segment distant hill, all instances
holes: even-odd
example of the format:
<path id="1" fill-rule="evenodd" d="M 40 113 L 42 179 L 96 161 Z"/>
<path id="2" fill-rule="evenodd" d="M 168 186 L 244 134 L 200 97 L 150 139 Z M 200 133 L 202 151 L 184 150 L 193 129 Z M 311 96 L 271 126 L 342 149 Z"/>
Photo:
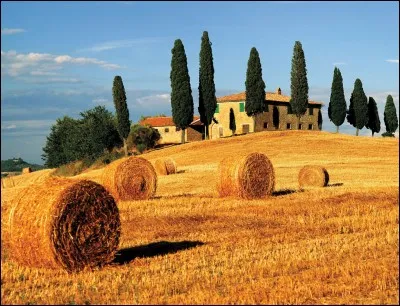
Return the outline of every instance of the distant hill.
<path id="1" fill-rule="evenodd" d="M 14 159 L 2 160 L 1 161 L 1 172 L 21 172 L 23 168 L 29 167 L 34 171 L 44 169 L 46 168 L 42 165 L 32 164 L 28 163 L 22 159 L 20 158 L 12 158 Z"/>

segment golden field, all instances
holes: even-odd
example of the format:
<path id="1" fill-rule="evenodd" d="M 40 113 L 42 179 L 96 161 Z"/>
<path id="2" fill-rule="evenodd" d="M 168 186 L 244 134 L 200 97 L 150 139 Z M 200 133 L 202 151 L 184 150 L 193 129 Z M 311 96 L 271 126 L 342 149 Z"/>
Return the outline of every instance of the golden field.
<path id="1" fill-rule="evenodd" d="M 142 201 L 119 202 L 122 227 L 120 249 L 114 263 L 99 270 L 70 274 L 61 270 L 39 269 L 21 266 L 7 259 L 7 250 L 2 247 L 1 262 L 1 292 L 2 304 L 330 304 L 399 304 L 399 140 L 380 137 L 374 138 L 308 131 L 285 131 L 281 132 L 264 132 L 222 139 L 191 143 L 157 150 L 141 155 L 152 162 L 161 157 L 171 157 L 177 164 L 177 174 L 158 177 L 158 187 L 154 199 Z M 235 198 L 219 198 L 216 189 L 218 163 L 225 157 L 252 152 L 265 153 L 273 163 L 275 171 L 275 192 L 270 198 L 259 200 L 243 200 Z M 303 191 L 298 188 L 297 175 L 302 166 L 315 164 L 325 167 L 329 173 L 330 179 L 328 187 Z M 2 188 L 2 205 L 23 187 Z M 99 181 L 102 169 L 82 174 L 76 177 Z"/>

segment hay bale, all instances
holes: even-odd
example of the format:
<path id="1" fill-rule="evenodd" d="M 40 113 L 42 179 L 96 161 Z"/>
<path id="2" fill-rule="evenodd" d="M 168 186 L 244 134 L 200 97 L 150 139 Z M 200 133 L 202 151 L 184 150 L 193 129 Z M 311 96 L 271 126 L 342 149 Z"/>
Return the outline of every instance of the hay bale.
<path id="1" fill-rule="evenodd" d="M 300 188 L 311 187 L 324 187 L 328 185 L 329 179 L 329 175 L 326 169 L 323 167 L 315 165 L 307 165 L 302 168 L 299 172 L 298 179 L 299 186 Z"/>
<path id="2" fill-rule="evenodd" d="M 273 165 L 266 155 L 261 153 L 252 153 L 247 155 L 231 157 L 224 159 L 220 162 L 218 169 L 219 177 L 217 183 L 217 191 L 221 197 L 228 196 L 234 196 L 247 199 L 262 198 L 272 194 L 275 184 L 275 175 Z"/>
<path id="3" fill-rule="evenodd" d="M 12 176 L 8 176 L 1 179 L 1 187 L 2 189 L 15 187 L 15 181 L 13 177 Z"/>
<path id="4" fill-rule="evenodd" d="M 73 272 L 101 266 L 113 260 L 118 247 L 120 234 L 120 216 L 115 200 L 105 188 L 99 184 L 86 180 L 73 180 L 65 178 L 49 178 L 43 183 L 30 185 L 24 188 L 17 195 L 2 206 L 2 243 L 11 259 L 26 266 L 44 268 L 62 268 L 69 272 Z"/>
<path id="5" fill-rule="evenodd" d="M 103 185 L 107 188 L 117 201 L 120 200 L 127 201 L 148 199 L 155 194 L 157 186 L 157 175 L 154 168 L 150 162 L 144 158 L 131 156 L 131 157 L 123 158 L 113 162 L 104 169 L 101 180 Z"/>
<path id="6" fill-rule="evenodd" d="M 33 170 L 29 167 L 24 168 L 22 170 L 22 174 L 29 173 L 33 172 L 31 171 Z"/>
<path id="7" fill-rule="evenodd" d="M 177 169 L 175 161 L 171 158 L 167 158 L 163 159 L 159 159 L 155 161 L 154 167 L 158 175 L 167 175 L 176 173 Z"/>

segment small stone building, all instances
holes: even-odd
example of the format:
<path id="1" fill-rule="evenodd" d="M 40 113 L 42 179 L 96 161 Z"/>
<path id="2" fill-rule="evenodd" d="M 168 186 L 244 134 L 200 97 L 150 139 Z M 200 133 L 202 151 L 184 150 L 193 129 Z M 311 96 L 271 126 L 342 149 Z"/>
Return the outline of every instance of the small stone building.
<path id="1" fill-rule="evenodd" d="M 154 128 L 159 131 L 161 137 L 159 142 L 160 144 L 173 143 L 181 143 L 181 129 L 175 126 L 172 117 L 163 116 L 161 117 L 150 117 L 143 120 L 138 123 L 141 125 L 148 125 Z M 185 137 L 186 142 L 198 141 L 203 139 L 203 135 L 204 125 L 200 121 L 199 116 L 194 116 L 193 121 L 186 130 Z"/>
<path id="2" fill-rule="evenodd" d="M 321 108 L 324 104 L 321 102 L 309 101 L 306 113 L 302 116 L 299 122 L 297 117 L 291 112 L 290 103 L 290 96 L 283 95 L 279 87 L 275 93 L 267 92 L 265 100 L 267 110 L 264 112 L 255 116 L 255 132 L 263 131 L 286 130 L 322 130 L 322 125 Z M 235 134 L 242 134 L 254 132 L 254 119 L 246 114 L 245 109 L 245 101 L 246 95 L 244 91 L 243 93 L 234 94 L 217 98 L 217 108 L 214 115 L 215 120 L 210 124 L 210 138 L 213 139 L 232 135 L 232 131 L 229 129 L 230 109 L 232 108 L 234 113 L 236 126 Z"/>

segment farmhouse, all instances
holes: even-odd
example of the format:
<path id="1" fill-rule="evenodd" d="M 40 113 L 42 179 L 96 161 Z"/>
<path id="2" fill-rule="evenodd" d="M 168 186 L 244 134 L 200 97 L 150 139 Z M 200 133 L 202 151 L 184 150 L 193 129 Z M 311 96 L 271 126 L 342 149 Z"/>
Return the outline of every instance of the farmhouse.
<path id="1" fill-rule="evenodd" d="M 214 119 L 210 126 L 210 138 L 213 139 L 232 135 L 232 131 L 229 129 L 230 115 L 230 109 L 233 109 L 236 126 L 235 134 L 240 134 L 263 131 L 284 130 L 296 129 L 303 130 L 321 130 L 322 126 L 322 121 L 321 108 L 323 103 L 309 100 L 307 112 L 298 120 L 296 116 L 291 112 L 290 103 L 290 96 L 282 95 L 280 87 L 273 93 L 267 91 L 265 99 L 266 111 L 255 116 L 255 131 L 253 118 L 248 116 L 245 111 L 245 102 L 246 96 L 245 92 L 230 95 L 217 98 L 217 107 L 214 115 Z"/>
<path id="2" fill-rule="evenodd" d="M 181 129 L 176 127 L 171 117 L 163 116 L 158 117 L 150 117 L 143 120 L 138 123 L 141 125 L 148 125 L 158 130 L 161 137 L 159 142 L 160 144 L 171 143 L 181 143 Z M 186 130 L 185 137 L 186 142 L 198 141 L 203 139 L 203 133 L 204 127 L 200 120 L 200 116 L 194 116 L 193 121 Z"/>

